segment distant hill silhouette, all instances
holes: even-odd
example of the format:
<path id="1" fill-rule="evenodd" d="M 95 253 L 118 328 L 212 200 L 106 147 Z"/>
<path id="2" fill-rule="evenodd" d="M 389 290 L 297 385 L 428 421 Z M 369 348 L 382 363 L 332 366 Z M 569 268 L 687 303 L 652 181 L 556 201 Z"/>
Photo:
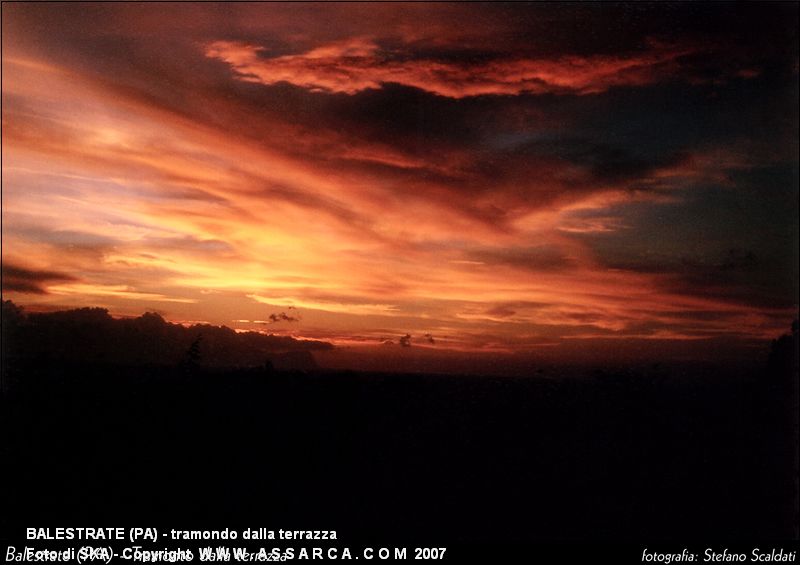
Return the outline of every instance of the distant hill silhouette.
<path id="1" fill-rule="evenodd" d="M 131 365 L 186 365 L 224 368 L 266 366 L 281 370 L 309 370 L 317 367 L 311 351 L 333 349 L 330 343 L 250 332 L 238 333 L 229 327 L 199 324 L 186 327 L 168 322 L 157 313 L 148 312 L 136 318 L 114 319 L 105 308 L 85 308 L 47 313 L 26 313 L 24 309 L 10 301 L 3 301 L 3 355 L 7 360 L 28 359 L 89 363 L 109 363 Z"/>

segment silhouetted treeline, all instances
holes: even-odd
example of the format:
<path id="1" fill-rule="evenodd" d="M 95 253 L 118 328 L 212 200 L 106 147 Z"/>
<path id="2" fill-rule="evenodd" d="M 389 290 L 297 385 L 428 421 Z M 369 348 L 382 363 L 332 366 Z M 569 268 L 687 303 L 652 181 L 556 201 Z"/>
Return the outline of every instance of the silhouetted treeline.
<path id="1" fill-rule="evenodd" d="M 199 324 L 188 327 L 167 322 L 157 313 L 146 313 L 137 318 L 115 319 L 104 308 L 86 308 L 46 313 L 28 313 L 10 301 L 4 301 L 2 306 L 3 322 L 3 356 L 8 361 L 33 359 L 60 362 L 105 363 L 131 365 L 195 365 L 211 367 L 229 367 L 272 366 L 276 368 L 307 369 L 315 367 L 312 351 L 332 348 L 331 344 L 319 341 L 299 340 L 284 336 L 266 335 L 255 332 L 238 333 L 229 327 Z"/>

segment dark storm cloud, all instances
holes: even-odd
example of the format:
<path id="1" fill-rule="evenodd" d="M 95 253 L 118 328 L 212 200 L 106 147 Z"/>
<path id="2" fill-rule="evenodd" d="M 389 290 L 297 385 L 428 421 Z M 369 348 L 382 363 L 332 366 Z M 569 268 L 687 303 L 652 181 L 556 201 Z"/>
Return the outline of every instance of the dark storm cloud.
<path id="1" fill-rule="evenodd" d="M 746 304 L 761 308 L 778 309 L 796 307 L 797 301 L 791 273 L 792 267 L 780 257 L 759 258 L 752 250 L 730 249 L 706 258 L 657 256 L 608 262 L 607 267 L 641 273 L 661 275 L 661 284 L 672 291 L 680 294 L 701 297 L 712 297 L 723 301 Z"/>
<path id="2" fill-rule="evenodd" d="M 2 285 L 4 291 L 14 291 L 24 293 L 43 294 L 47 293 L 47 283 L 53 283 L 71 281 L 77 280 L 74 277 L 65 273 L 48 270 L 42 270 L 25 268 L 15 264 L 9 264 L 8 261 L 4 261 L 2 267 Z"/>

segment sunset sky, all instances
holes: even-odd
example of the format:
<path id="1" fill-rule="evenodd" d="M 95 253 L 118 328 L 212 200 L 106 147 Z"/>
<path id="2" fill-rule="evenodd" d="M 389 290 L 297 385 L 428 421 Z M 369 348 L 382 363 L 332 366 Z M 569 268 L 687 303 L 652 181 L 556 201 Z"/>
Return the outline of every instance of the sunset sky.
<path id="1" fill-rule="evenodd" d="M 3 296 L 31 310 L 101 305 L 120 317 L 156 311 L 172 322 L 203 322 L 318 339 L 345 346 L 399 344 L 407 333 L 413 346 L 448 350 L 514 352 L 563 347 L 590 350 L 614 340 L 665 345 L 708 340 L 742 342 L 775 337 L 787 330 L 798 309 L 798 4 L 300 4 L 110 4 L 4 3 L 2 8 L 3 184 Z"/>

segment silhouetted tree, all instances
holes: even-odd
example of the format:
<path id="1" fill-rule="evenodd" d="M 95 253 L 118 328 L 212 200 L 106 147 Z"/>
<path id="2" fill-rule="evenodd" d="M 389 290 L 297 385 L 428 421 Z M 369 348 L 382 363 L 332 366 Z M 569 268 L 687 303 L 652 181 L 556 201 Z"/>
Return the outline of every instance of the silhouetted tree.
<path id="1" fill-rule="evenodd" d="M 770 354 L 768 364 L 768 371 L 771 378 L 782 381 L 790 380 L 795 381 L 798 379 L 798 320 L 794 320 L 791 327 L 791 333 L 782 335 L 781 337 L 772 341 Z"/>
<path id="2" fill-rule="evenodd" d="M 203 338 L 202 334 L 199 334 L 191 343 L 185 354 L 181 364 L 186 369 L 193 369 L 197 367 L 201 360 L 201 355 L 200 346 Z"/>
<path id="3" fill-rule="evenodd" d="M 14 326 L 18 325 L 24 321 L 25 317 L 24 309 L 22 307 L 18 306 L 9 300 L 4 300 L 2 303 L 2 318 L 3 328 L 10 326 Z"/>

